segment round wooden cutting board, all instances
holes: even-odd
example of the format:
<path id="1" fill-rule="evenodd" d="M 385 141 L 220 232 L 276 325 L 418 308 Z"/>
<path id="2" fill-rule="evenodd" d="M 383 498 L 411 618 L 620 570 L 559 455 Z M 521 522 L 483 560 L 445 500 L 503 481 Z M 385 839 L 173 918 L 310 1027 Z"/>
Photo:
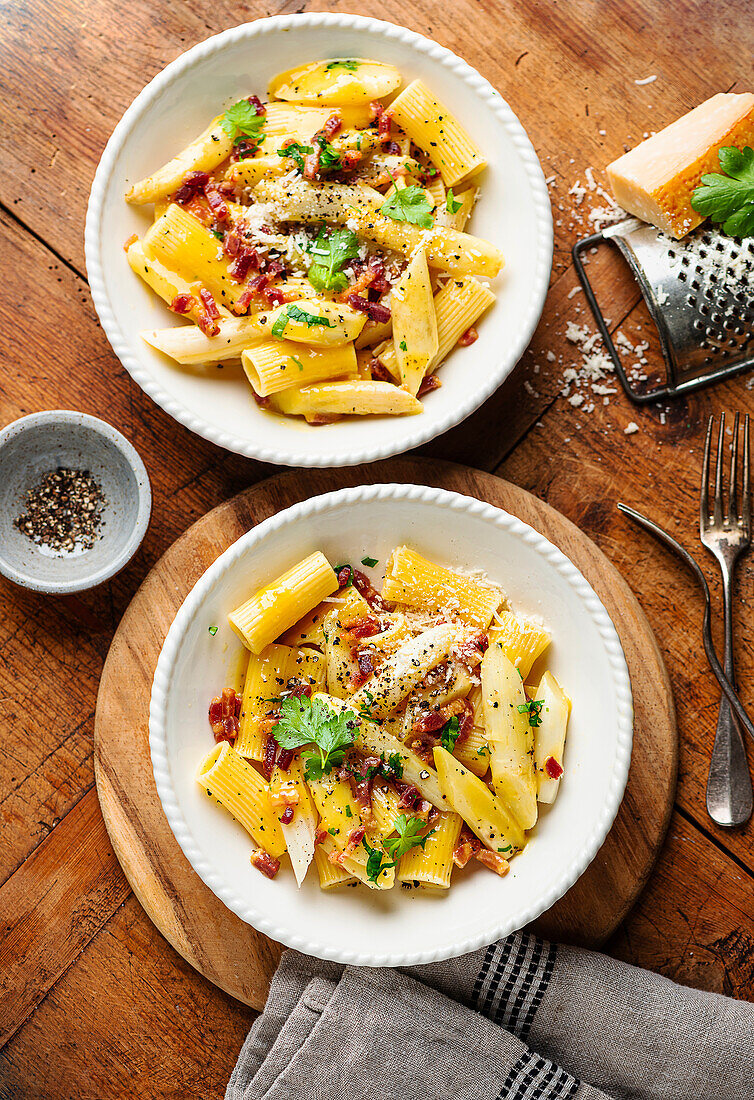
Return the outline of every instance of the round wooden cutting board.
<path id="1" fill-rule="evenodd" d="M 254 1009 L 261 1009 L 282 948 L 244 923 L 219 901 L 192 870 L 168 827 L 154 784 L 148 744 L 148 715 L 153 674 L 165 635 L 181 603 L 201 574 L 230 544 L 257 523 L 303 499 L 346 486 L 390 482 L 427 484 L 480 498 L 519 517 L 555 543 L 587 577 L 607 609 L 620 635 L 633 685 L 635 716 L 633 756 L 626 794 L 612 830 L 591 866 L 569 892 L 535 924 L 536 931 L 548 938 L 594 946 L 605 940 L 622 921 L 644 886 L 663 841 L 671 812 L 677 772 L 677 739 L 671 690 L 659 649 L 642 610 L 622 577 L 591 541 L 559 513 L 521 489 L 485 473 L 437 461 L 412 458 L 335 471 L 312 470 L 283 473 L 257 485 L 211 511 L 180 537 L 150 572 L 125 613 L 112 644 L 101 679 L 95 721 L 95 772 L 99 797 L 110 838 L 130 884 L 150 918 L 181 955 L 211 981 Z"/>

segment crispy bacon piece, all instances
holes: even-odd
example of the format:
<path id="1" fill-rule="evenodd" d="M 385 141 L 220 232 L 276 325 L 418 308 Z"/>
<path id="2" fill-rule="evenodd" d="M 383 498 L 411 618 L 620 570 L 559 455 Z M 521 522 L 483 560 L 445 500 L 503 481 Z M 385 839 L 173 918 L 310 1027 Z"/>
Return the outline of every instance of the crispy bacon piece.
<path id="1" fill-rule="evenodd" d="M 360 649 L 356 648 L 352 654 L 358 666 L 358 673 L 354 673 L 351 677 L 350 683 L 354 691 L 359 689 L 374 675 L 375 669 L 373 652 L 367 649 Z"/>
<path id="2" fill-rule="evenodd" d="M 263 117 L 266 115 L 266 107 L 256 95 L 247 96 L 248 101 L 255 109 L 258 116 Z"/>
<path id="3" fill-rule="evenodd" d="M 391 142 L 391 118 L 382 105 L 377 101 L 373 101 L 370 105 L 370 112 L 373 122 L 376 120 L 379 140 L 383 146 Z"/>
<path id="4" fill-rule="evenodd" d="M 287 805 L 280 818 L 280 822 L 285 825 L 289 824 L 293 821 L 295 809 L 294 805 Z"/>
<path id="5" fill-rule="evenodd" d="M 357 150 L 346 150 L 340 154 L 342 167 L 342 171 L 346 173 L 354 171 L 358 167 L 362 160 L 362 153 Z"/>
<path id="6" fill-rule="evenodd" d="M 207 183 L 204 188 L 204 193 L 207 203 L 215 218 L 219 222 L 224 223 L 230 221 L 230 210 L 217 185 L 213 183 Z"/>
<path id="7" fill-rule="evenodd" d="M 436 389 L 441 387 L 442 383 L 435 373 L 424 377 L 417 392 L 417 397 L 420 398 L 426 394 Z"/>
<path id="8" fill-rule="evenodd" d="M 458 346 L 465 347 L 469 346 L 475 342 L 478 338 L 478 331 L 473 325 L 460 336 L 457 342 Z"/>
<path id="9" fill-rule="evenodd" d="M 364 825 L 360 825 L 351 830 L 348 836 L 347 841 L 342 854 L 344 858 L 351 855 L 362 841 L 366 833 L 366 829 Z"/>
<path id="10" fill-rule="evenodd" d="M 286 300 L 285 293 L 276 287 L 265 287 L 261 294 L 270 305 L 282 305 Z"/>
<path id="11" fill-rule="evenodd" d="M 186 293 L 180 293 L 174 297 L 170 303 L 168 308 L 172 311 L 180 315 L 184 315 L 190 312 L 196 306 L 196 300 L 193 295 Z"/>
<path id="12" fill-rule="evenodd" d="M 307 415 L 307 423 L 312 426 L 322 426 L 334 423 L 341 419 L 341 414 L 334 414 L 315 413 Z"/>
<path id="13" fill-rule="evenodd" d="M 323 135 L 326 140 L 331 140 L 342 128 L 342 118 L 339 112 L 334 112 L 327 120 L 324 124 L 319 133 Z"/>
<path id="14" fill-rule="evenodd" d="M 373 616 L 369 615 L 365 615 L 350 624 L 343 634 L 347 634 L 350 641 L 355 642 L 360 639 L 372 637 L 382 632 L 383 627 L 379 620 Z"/>
<path id="15" fill-rule="evenodd" d="M 563 768 L 555 758 L 551 755 L 546 758 L 544 765 L 544 769 L 549 778 L 554 779 L 559 779 L 563 773 Z"/>
<path id="16" fill-rule="evenodd" d="M 303 157 L 304 165 L 303 174 L 306 179 L 311 181 L 316 180 L 320 165 L 321 151 L 321 146 L 314 140 L 313 147 L 313 151 Z"/>
<path id="17" fill-rule="evenodd" d="M 210 179 L 209 175 L 205 172 L 197 171 L 190 171 L 184 178 L 181 185 L 172 197 L 174 202 L 184 205 L 201 192 L 203 192 Z"/>
<path id="18" fill-rule="evenodd" d="M 442 709 L 431 711 L 427 711 L 418 716 L 413 724 L 414 731 L 418 733 L 429 733 L 440 730 L 444 726 L 447 721 L 443 707 Z"/>
<path id="19" fill-rule="evenodd" d="M 341 299 L 347 299 L 350 294 L 361 294 L 365 291 L 373 290 L 379 294 L 383 294 L 391 288 L 386 276 L 384 264 L 378 257 L 374 256 L 365 261 L 355 259 L 351 261 L 351 266 L 356 274 L 353 283 L 340 295 Z"/>
<path id="20" fill-rule="evenodd" d="M 250 858 L 252 865 L 256 867 L 260 872 L 270 879 L 274 879 L 280 868 L 280 861 L 274 858 L 261 847 L 253 851 Z"/>
<path id="21" fill-rule="evenodd" d="M 482 848 L 474 854 L 477 860 L 503 878 L 509 872 L 509 863 L 502 855 L 493 852 L 486 848 Z"/>
<path id="22" fill-rule="evenodd" d="M 440 744 L 440 740 L 430 731 L 413 734 L 407 741 L 407 746 L 425 763 L 429 766 L 434 767 L 433 754 L 434 747 Z"/>
<path id="23" fill-rule="evenodd" d="M 470 668 L 474 668 L 481 662 L 483 655 L 489 647 L 489 638 L 486 632 L 479 632 L 459 644 L 456 648 L 456 652 L 460 660 Z"/>
<path id="24" fill-rule="evenodd" d="M 263 397 L 256 393 L 252 386 L 252 395 L 255 401 L 260 408 L 266 409 L 270 406 L 271 402 L 269 397 Z"/>
<path id="25" fill-rule="evenodd" d="M 317 830 L 315 838 L 315 846 L 323 844 L 328 835 L 328 833 L 326 829 L 321 828 Z"/>
<path id="26" fill-rule="evenodd" d="M 209 706 L 208 717 L 216 742 L 227 741 L 233 745 L 239 733 L 242 699 L 233 688 L 224 688 L 220 697 L 213 698 Z"/>
<path id="27" fill-rule="evenodd" d="M 432 763 L 432 748 L 440 743 L 438 738 L 430 735 L 440 731 L 451 718 L 458 717 L 459 721 L 457 744 L 469 735 L 473 726 L 473 708 L 468 699 L 456 699 L 436 710 L 423 712 L 413 722 L 413 732 L 416 736 L 412 742 L 413 750 L 429 763 Z"/>
<path id="28" fill-rule="evenodd" d="M 204 308 L 199 313 L 197 317 L 197 323 L 202 332 L 208 336 L 215 336 L 219 331 L 219 325 L 218 323 L 220 316 L 215 300 L 211 293 L 206 288 L 201 287 L 198 293 Z"/>
<path id="29" fill-rule="evenodd" d="M 388 140 L 385 146 L 385 152 L 389 155 L 398 155 L 402 152 L 400 146 L 395 140 Z"/>
<path id="30" fill-rule="evenodd" d="M 261 769 L 264 776 L 269 783 L 277 758 L 279 746 L 275 738 L 269 733 L 266 739 Z"/>
<path id="31" fill-rule="evenodd" d="M 400 793 L 398 805 L 399 809 L 415 809 L 423 801 L 420 793 L 416 787 L 396 781 L 396 786 Z"/>
<path id="32" fill-rule="evenodd" d="M 370 359 L 369 368 L 372 378 L 375 380 L 386 382 L 392 382 L 393 380 L 392 376 L 377 357 Z"/>
<path id="33" fill-rule="evenodd" d="M 373 610 L 381 611 L 389 609 L 380 595 L 363 572 L 347 565 L 338 574 L 338 580 L 341 588 L 347 585 L 349 578 L 356 589 Z"/>
<path id="34" fill-rule="evenodd" d="M 470 830 L 464 825 L 459 836 L 459 840 L 453 853 L 453 863 L 460 868 L 465 867 L 471 858 L 478 854 L 482 846 L 478 838 L 472 834 Z"/>
<path id="35" fill-rule="evenodd" d="M 369 318 L 377 322 L 384 323 L 390 320 L 391 315 L 391 311 L 389 307 L 379 302 L 371 302 L 355 293 L 350 292 L 346 299 L 347 303 L 353 308 L 361 312 L 366 313 Z"/>

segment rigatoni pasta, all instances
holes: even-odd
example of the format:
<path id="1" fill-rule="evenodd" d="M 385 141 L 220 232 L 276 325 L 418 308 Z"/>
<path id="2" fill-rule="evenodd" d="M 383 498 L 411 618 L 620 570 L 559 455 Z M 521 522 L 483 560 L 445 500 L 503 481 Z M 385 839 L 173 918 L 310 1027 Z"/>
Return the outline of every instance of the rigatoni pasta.
<path id="1" fill-rule="evenodd" d="M 403 75 L 392 65 L 359 57 L 310 60 L 272 79 L 266 103 L 254 94 L 227 106 L 187 148 L 128 190 L 126 200 L 137 205 L 154 204 L 154 220 L 141 239 L 128 241 L 128 264 L 188 326 L 145 330 L 144 342 L 181 365 L 215 370 L 240 359 L 256 406 L 269 414 L 299 418 L 320 428 L 342 418 L 420 415 L 431 392 L 443 384 L 436 370 L 456 346 L 467 346 L 477 338 L 475 322 L 496 296 L 486 283 L 501 272 L 505 260 L 497 245 L 465 230 L 480 191 L 485 158 L 461 124 L 419 79 L 403 87 Z"/>
<path id="2" fill-rule="evenodd" d="M 525 687 L 520 671 L 503 649 L 522 637 L 519 655 L 528 659 L 550 636 L 539 627 L 540 642 L 530 644 L 527 619 L 514 614 L 497 585 L 429 560 L 412 547 L 400 546 L 388 556 L 381 594 L 363 572 L 346 563 L 334 567 L 318 550 L 255 593 L 229 615 L 230 623 L 250 650 L 241 694 L 228 686 L 209 705 L 209 720 L 217 743 L 200 764 L 196 782 L 235 817 L 253 838 L 252 866 L 274 879 L 286 852 L 299 887 L 313 865 L 322 890 L 357 884 L 382 893 L 398 885 L 437 890 L 451 889 L 454 870 L 472 860 L 503 876 L 511 859 L 527 845 L 527 833 L 537 821 L 537 803 L 554 801 L 564 772 L 564 748 L 571 703 L 550 671 L 545 671 L 534 691 Z M 365 556 L 363 563 L 373 568 L 379 561 Z"/>

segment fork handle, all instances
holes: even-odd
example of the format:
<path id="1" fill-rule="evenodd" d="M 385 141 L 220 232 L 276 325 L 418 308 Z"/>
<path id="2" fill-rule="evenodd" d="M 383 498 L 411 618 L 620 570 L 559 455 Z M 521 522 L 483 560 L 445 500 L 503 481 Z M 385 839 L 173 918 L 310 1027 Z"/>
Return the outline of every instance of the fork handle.
<path id="1" fill-rule="evenodd" d="M 724 695 L 720 702 L 715 740 L 711 757 L 706 794 L 707 808 L 711 818 L 720 826 L 733 826 L 743 824 L 751 817 L 753 800 L 752 786 L 745 749 L 740 728 L 727 699 Z M 733 567 L 722 563 L 725 642 L 724 667 L 729 680 L 734 683 L 732 587 Z"/>

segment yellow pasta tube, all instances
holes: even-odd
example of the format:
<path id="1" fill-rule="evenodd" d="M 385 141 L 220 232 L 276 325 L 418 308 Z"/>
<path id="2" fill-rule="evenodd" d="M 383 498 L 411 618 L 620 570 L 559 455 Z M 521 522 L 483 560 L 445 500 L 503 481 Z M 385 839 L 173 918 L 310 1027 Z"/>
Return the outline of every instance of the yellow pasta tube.
<path id="1" fill-rule="evenodd" d="M 304 770 L 299 756 L 295 756 L 286 771 L 275 765 L 270 783 L 270 798 L 273 805 L 283 813 L 280 817 L 281 828 L 297 882 L 300 887 L 314 856 L 318 822 L 319 818 L 310 792 L 304 777 Z M 284 812 L 290 806 L 293 816 L 289 823 L 284 821 Z"/>
<path id="2" fill-rule="evenodd" d="M 268 737 L 272 729 L 276 723 L 276 719 L 267 717 L 245 710 L 242 703 L 239 733 L 234 746 L 237 753 L 245 759 L 259 762 L 263 760 Z"/>
<path id="3" fill-rule="evenodd" d="M 225 172 L 225 179 L 239 187 L 253 188 L 262 178 L 281 176 L 290 171 L 290 161 L 274 153 L 272 154 L 249 157 L 231 164 Z"/>
<path id="4" fill-rule="evenodd" d="M 350 839 L 354 833 L 358 834 L 364 825 L 358 805 L 353 797 L 350 785 L 330 774 L 318 780 L 309 780 L 309 786 L 321 819 L 321 825 L 329 834 L 339 852 L 344 853 L 349 846 Z M 343 867 L 372 889 L 388 889 L 393 886 L 395 877 L 393 868 L 381 875 L 376 883 L 371 881 L 366 870 L 368 852 L 361 842 L 343 859 Z M 367 832 L 367 839 L 371 847 L 380 847 L 380 837 Z"/>
<path id="5" fill-rule="evenodd" d="M 383 98 L 393 93 L 402 84 L 402 77 L 398 69 L 386 63 L 359 58 L 355 59 L 335 59 L 310 62 L 279 74 L 270 82 L 268 90 L 270 95 L 285 101 L 308 104 L 341 105 L 368 105 L 371 101 Z"/>
<path id="6" fill-rule="evenodd" d="M 325 687 L 326 665 L 324 656 L 311 650 L 302 650 L 279 644 L 269 644 L 258 654 L 250 655 L 246 676 L 242 704 L 242 713 L 265 715 L 276 708 L 270 701 L 280 697 L 290 690 L 290 685 L 302 683 L 308 685 L 314 691 L 320 691 Z"/>
<path id="7" fill-rule="evenodd" d="M 522 681 L 518 671 L 504 654 L 500 645 L 493 642 L 486 651 L 481 664 L 481 676 L 486 738 L 490 749 L 490 763 L 493 786 L 497 795 L 504 801 L 524 829 L 531 829 L 537 821 L 537 784 L 533 758 L 534 754 L 534 737 Z"/>
<path id="8" fill-rule="evenodd" d="M 417 882 L 428 888 L 446 889 L 450 887 L 453 864 L 453 853 L 457 844 L 463 821 L 458 813 L 442 813 L 440 817 L 433 825 L 433 831 L 428 835 L 423 847 L 417 846 L 401 857 L 397 877 L 399 882 Z"/>
<path id="9" fill-rule="evenodd" d="M 425 151 L 441 173 L 446 186 L 452 186 L 469 176 L 481 170 L 487 163 L 483 153 L 457 120 L 439 100 L 433 95 L 422 81 L 418 79 L 411 82 L 390 106 L 390 113 L 396 124 L 402 128 L 415 144 Z"/>
<path id="10" fill-rule="evenodd" d="M 224 255 L 218 241 L 209 230 L 178 204 L 172 202 L 165 213 L 146 232 L 143 242 L 146 256 L 159 260 L 167 266 L 176 270 L 189 280 L 198 280 L 210 290 L 218 302 L 232 309 L 236 307 L 239 299 L 244 292 L 244 287 L 233 279 L 229 272 L 229 261 Z"/>
<path id="11" fill-rule="evenodd" d="M 278 819 L 271 804 L 268 789 L 260 774 L 226 742 L 220 742 L 202 761 L 197 776 L 198 783 L 213 797 L 217 799 L 250 834 L 258 845 L 274 858 L 280 858 L 285 850 L 285 843 Z"/>
<path id="12" fill-rule="evenodd" d="M 483 584 L 469 577 L 433 563 L 409 547 L 401 546 L 394 550 L 388 562 L 382 593 L 385 599 L 427 611 L 446 611 L 455 613 L 465 620 L 483 630 L 489 626 L 496 608 L 500 606 L 504 598 L 502 591 L 495 586 Z"/>
<path id="13" fill-rule="evenodd" d="M 229 624 L 252 653 L 258 654 L 277 637 L 338 588 L 338 580 L 331 566 L 321 551 L 316 551 L 260 590 L 250 599 L 233 611 L 228 617 Z"/>
<path id="14" fill-rule="evenodd" d="M 126 193 L 126 201 L 133 204 L 142 204 L 155 202 L 171 194 L 179 188 L 185 175 L 191 171 L 211 172 L 229 156 L 233 146 L 232 138 L 221 125 L 222 116 L 218 116 L 201 135 L 174 158 L 152 175 L 133 185 Z"/>
<path id="15" fill-rule="evenodd" d="M 428 265 L 425 250 L 418 249 L 394 286 L 391 295 L 393 330 L 393 339 L 402 386 L 412 395 L 416 395 L 429 364 L 435 358 L 438 348 L 438 330 Z"/>
<path id="16" fill-rule="evenodd" d="M 333 221 L 341 224 L 355 220 L 358 234 L 382 247 L 410 256 L 419 247 L 425 247 L 428 262 L 431 267 L 459 276 L 466 275 L 496 276 L 503 267 L 504 261 L 501 251 L 487 241 L 443 226 L 424 229 L 410 223 L 395 221 L 379 212 L 373 199 L 366 193 L 366 189 L 335 184 L 325 184 L 315 187 L 305 181 L 285 183 L 272 179 L 262 179 L 253 192 L 259 201 L 275 203 L 280 209 L 282 217 L 290 221 L 312 222 Z"/>
<path id="17" fill-rule="evenodd" d="M 178 295 L 189 294 L 194 302 L 185 315 L 187 319 L 197 322 L 204 309 L 198 296 L 199 284 L 195 281 L 190 281 L 158 260 L 146 255 L 142 241 L 136 240 L 128 247 L 126 255 L 130 267 L 169 306 Z M 218 309 L 226 318 L 231 316 L 228 310 L 218 304 Z M 182 331 L 189 332 L 194 331 L 188 326 L 183 326 Z"/>
<path id="18" fill-rule="evenodd" d="M 329 890 L 336 887 L 352 884 L 357 881 L 355 876 L 349 873 L 341 863 L 331 861 L 328 855 L 337 850 L 331 838 L 327 837 L 324 841 L 315 847 L 314 860 L 318 872 L 321 890 Z"/>
<path id="19" fill-rule="evenodd" d="M 470 277 L 459 280 L 451 280 L 435 294 L 434 301 L 438 335 L 438 351 L 427 367 L 427 374 L 435 371 L 456 345 L 460 337 L 471 327 L 495 300 L 495 295 L 475 278 Z M 375 355 L 390 373 L 397 377 L 398 361 L 393 340 L 376 349 Z"/>
<path id="20" fill-rule="evenodd" d="M 312 646 L 324 649 L 325 640 L 324 635 L 324 621 L 326 616 L 333 608 L 332 600 L 325 600 L 310 611 L 280 637 L 280 642 L 285 645 L 293 647 Z"/>
<path id="21" fill-rule="evenodd" d="M 463 191 L 453 195 L 452 202 L 459 205 L 453 213 L 447 209 L 447 196 L 443 201 L 441 208 L 436 213 L 436 218 L 439 224 L 461 231 L 464 230 L 475 204 L 478 191 L 477 187 L 469 187 Z"/>
<path id="22" fill-rule="evenodd" d="M 534 663 L 550 644 L 550 634 L 542 625 L 518 616 L 510 610 L 503 610 L 496 615 L 494 623 L 490 631 L 490 641 L 498 644 L 507 658 L 520 670 L 521 676 L 525 681 Z"/>
<path id="23" fill-rule="evenodd" d="M 274 404 L 277 410 L 288 415 L 302 415 L 309 419 L 324 415 L 415 415 L 423 411 L 422 403 L 410 393 L 388 382 L 374 381 L 370 379 L 354 379 L 345 381 L 322 382 L 299 389 L 289 389 L 275 395 Z"/>
<path id="24" fill-rule="evenodd" d="M 433 208 L 437 214 L 445 207 L 446 199 L 446 191 L 441 176 L 436 176 L 434 180 L 425 185 L 424 189 L 429 198 Z M 442 221 L 441 224 L 447 224 Z"/>
<path id="25" fill-rule="evenodd" d="M 434 748 L 434 756 L 439 782 L 449 804 L 463 819 L 487 848 L 508 858 L 526 845 L 524 831 L 504 804 L 479 777 L 475 776 L 441 746 Z"/>
<path id="26" fill-rule="evenodd" d="M 359 671 L 357 663 L 351 655 L 351 642 L 344 635 L 351 625 L 370 613 L 370 607 L 354 587 L 350 587 L 346 592 L 342 605 L 331 610 L 325 618 L 324 631 L 325 654 L 327 663 L 327 681 L 329 694 L 338 698 L 345 698 L 351 690 L 353 678 Z"/>
<path id="27" fill-rule="evenodd" d="M 374 786 L 372 793 L 372 810 L 374 822 L 381 836 L 386 838 L 395 831 L 395 819 L 405 812 L 399 805 L 400 796 L 394 788 L 389 786 Z"/>
<path id="28" fill-rule="evenodd" d="M 556 798 L 559 788 L 563 764 L 563 755 L 571 703 L 555 677 L 549 671 L 544 673 L 536 690 L 534 698 L 541 706 L 539 710 L 540 725 L 534 729 L 534 758 L 538 787 L 538 802 L 551 804 Z"/>
<path id="29" fill-rule="evenodd" d="M 266 397 L 284 390 L 332 378 L 355 377 L 358 372 L 354 344 L 328 348 L 312 348 L 286 340 L 267 340 L 241 353 L 243 368 L 252 387 L 259 396 Z"/>
<path id="30" fill-rule="evenodd" d="M 355 345 L 357 349 L 368 348 L 374 347 L 386 340 L 389 339 L 392 333 L 392 321 L 382 322 L 376 322 L 369 320 L 365 325 L 360 334 L 355 341 Z"/>
<path id="31" fill-rule="evenodd" d="M 485 775 L 489 769 L 490 755 L 485 732 L 482 728 L 474 726 L 468 735 L 457 742 L 453 750 L 453 756 L 457 759 L 470 771 L 479 776 Z"/>
<path id="32" fill-rule="evenodd" d="M 190 365 L 221 362 L 239 359 L 243 350 L 261 341 L 261 337 L 252 317 L 228 317 L 218 322 L 219 332 L 214 336 L 206 336 L 199 328 L 185 325 L 163 329 L 141 331 L 141 337 L 147 344 L 181 364 Z"/>
<path id="33" fill-rule="evenodd" d="M 261 335 L 267 339 L 283 337 L 287 340 L 320 347 L 336 347 L 352 342 L 361 333 L 366 321 L 366 315 L 345 304 L 322 299 L 313 298 L 288 302 L 274 309 L 255 315 L 254 322 Z"/>
<path id="34" fill-rule="evenodd" d="M 362 688 L 352 696 L 350 702 L 355 709 L 368 709 L 373 720 L 378 721 L 390 715 L 431 670 L 447 658 L 451 650 L 461 639 L 457 624 L 445 623 L 425 631 L 406 642 L 392 654 Z"/>

